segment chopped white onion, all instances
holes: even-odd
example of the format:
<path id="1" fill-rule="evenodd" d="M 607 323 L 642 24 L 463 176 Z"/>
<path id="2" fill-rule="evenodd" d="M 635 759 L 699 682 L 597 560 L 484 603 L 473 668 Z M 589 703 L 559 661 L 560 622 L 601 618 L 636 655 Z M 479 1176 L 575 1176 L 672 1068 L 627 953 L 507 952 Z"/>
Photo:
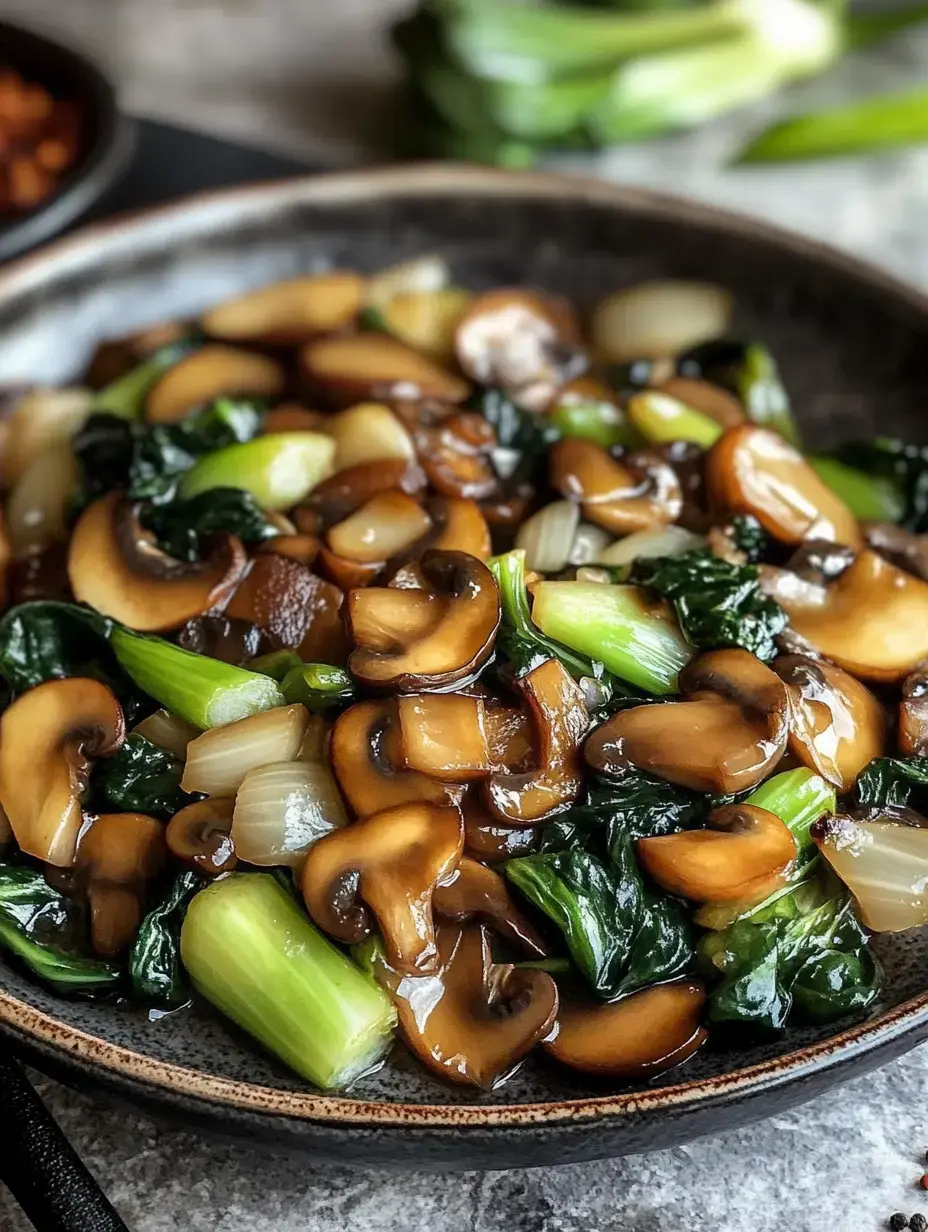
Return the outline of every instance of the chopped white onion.
<path id="1" fill-rule="evenodd" d="M 444 259 L 436 254 L 430 254 L 388 267 L 368 279 L 365 300 L 369 306 L 380 307 L 400 294 L 412 292 L 435 292 L 447 286 L 450 279 L 450 272 Z"/>
<path id="2" fill-rule="evenodd" d="M 568 558 L 568 563 L 575 566 L 582 566 L 587 565 L 599 559 L 600 554 L 613 542 L 612 536 L 604 529 L 591 523 L 581 522 L 577 529 Z"/>
<path id="3" fill-rule="evenodd" d="M 249 771 L 272 763 L 292 761 L 298 757 L 308 725 L 309 714 L 301 704 L 272 709 L 202 733 L 188 745 L 186 766 L 181 785 L 184 791 L 204 793 L 209 796 L 230 797 L 235 795 Z"/>
<path id="4" fill-rule="evenodd" d="M 77 388 L 50 389 L 42 388 L 27 392 L 6 420 L 0 469 L 0 488 L 9 487 L 16 483 L 39 455 L 54 447 L 68 444 L 90 412 L 93 397 L 89 390 Z"/>
<path id="5" fill-rule="evenodd" d="M 296 760 L 319 762 L 325 760 L 327 743 L 330 728 L 330 724 L 320 715 L 309 713 L 307 728 Z"/>
<path id="6" fill-rule="evenodd" d="M 34 458 L 13 486 L 6 503 L 7 534 L 14 557 L 21 557 L 67 539 L 67 511 L 70 498 L 79 478 L 76 459 L 67 445 L 57 445 L 46 450 Z"/>
<path id="7" fill-rule="evenodd" d="M 600 303 L 594 313 L 591 329 L 594 348 L 601 361 L 623 362 L 672 356 L 698 343 L 721 337 L 728 331 L 732 310 L 732 295 L 723 288 L 707 283 L 668 280 L 643 283 L 618 291 Z"/>
<path id="8" fill-rule="evenodd" d="M 521 525 L 515 539 L 515 547 L 524 550 L 526 569 L 544 573 L 556 572 L 563 569 L 568 560 L 579 523 L 579 507 L 571 501 L 561 500 L 546 505 Z"/>
<path id="9" fill-rule="evenodd" d="M 345 806 L 333 776 L 327 765 L 321 762 L 298 761 L 269 764 L 252 770 L 246 775 L 236 796 L 231 834 L 235 852 L 239 859 L 261 866 L 299 865 L 312 844 L 335 828 L 346 825 L 348 820 Z"/>
<path id="10" fill-rule="evenodd" d="M 137 734 L 159 747 L 185 760 L 189 744 L 201 735 L 200 730 L 187 722 L 164 709 L 160 709 L 140 722 L 133 730 L 133 734 Z"/>
<path id="11" fill-rule="evenodd" d="M 330 417 L 327 429 L 336 442 L 335 470 L 339 471 L 362 463 L 391 459 L 414 460 L 415 451 L 411 435 L 387 406 L 376 403 L 362 403 Z"/>
<path id="12" fill-rule="evenodd" d="M 820 850 L 837 875 L 847 886 L 857 901 L 861 921 L 874 932 L 899 932 L 928 923 L 928 830 L 884 820 L 860 822 L 842 816 L 828 823 L 825 835 L 819 842 Z"/>
<path id="13" fill-rule="evenodd" d="M 658 530 L 637 532 L 616 541 L 597 555 L 596 564 L 623 565 L 632 563 L 635 559 L 678 555 L 693 549 L 704 547 L 706 543 L 705 538 L 678 526 L 671 525 Z"/>

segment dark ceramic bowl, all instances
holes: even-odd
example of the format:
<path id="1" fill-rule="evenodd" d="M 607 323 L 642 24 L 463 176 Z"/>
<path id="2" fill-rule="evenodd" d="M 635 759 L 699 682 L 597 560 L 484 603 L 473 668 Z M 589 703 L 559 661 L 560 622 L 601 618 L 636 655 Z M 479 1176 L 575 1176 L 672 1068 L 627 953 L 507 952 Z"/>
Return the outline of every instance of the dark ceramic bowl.
<path id="1" fill-rule="evenodd" d="M 741 332 L 768 340 L 780 360 L 809 441 L 823 443 L 878 429 L 920 438 L 928 382 L 928 299 L 845 256 L 751 221 L 683 202 L 601 184 L 543 176 L 441 166 L 328 176 L 223 192 L 86 231 L 0 273 L 0 381 L 64 381 L 79 372 L 95 340 L 165 318 L 189 316 L 230 293 L 330 263 L 370 270 L 432 250 L 446 254 L 460 283 L 475 288 L 530 282 L 588 304 L 622 284 L 661 275 L 704 278 L 727 284 L 737 298 Z M 0 1028 L 36 1065 L 71 1081 L 105 1090 L 184 1122 L 363 1162 L 463 1168 L 538 1165 L 665 1147 L 781 1110 L 902 1053 L 928 1035 L 928 935 L 915 934 L 879 943 L 886 968 L 885 1002 L 865 1021 L 791 1032 L 775 1042 L 735 1051 L 706 1050 L 681 1069 L 641 1088 L 623 1089 L 590 1082 L 535 1059 L 497 1093 L 478 1095 L 441 1085 L 398 1048 L 388 1065 L 344 1097 L 312 1090 L 208 1012 L 186 1011 L 150 1022 L 145 1011 L 61 1000 L 0 965 Z"/>
<path id="2" fill-rule="evenodd" d="M 4 260 L 52 236 L 84 213 L 107 191 L 127 165 L 133 146 L 133 124 L 119 115 L 113 87 L 93 64 L 80 54 L 36 32 L 0 21 L 0 68 L 12 67 L 27 79 L 44 85 L 53 96 L 77 100 L 82 108 L 84 119 L 84 144 L 79 159 L 66 175 L 55 193 L 32 211 L 9 218 L 0 216 L 0 260 Z"/>

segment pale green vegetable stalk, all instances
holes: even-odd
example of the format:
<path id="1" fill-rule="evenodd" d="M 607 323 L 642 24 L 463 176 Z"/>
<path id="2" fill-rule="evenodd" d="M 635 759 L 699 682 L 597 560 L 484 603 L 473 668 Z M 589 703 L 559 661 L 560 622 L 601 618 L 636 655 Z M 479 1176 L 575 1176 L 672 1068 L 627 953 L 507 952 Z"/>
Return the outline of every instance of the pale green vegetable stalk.
<path id="1" fill-rule="evenodd" d="M 646 391 L 633 396 L 628 402 L 627 413 L 630 421 L 649 443 L 662 444 L 677 441 L 690 441 L 708 450 L 723 433 L 722 426 L 710 417 L 689 407 L 677 399 L 656 391 Z"/>
<path id="2" fill-rule="evenodd" d="M 887 478 L 868 474 L 835 459 L 827 457 L 809 457 L 808 462 L 827 486 L 840 496 L 858 519 L 894 523 L 900 521 L 905 511 L 904 501 L 897 485 Z"/>
<path id="3" fill-rule="evenodd" d="M 91 411 L 95 414 L 107 414 L 130 420 L 141 418 L 145 400 L 150 390 L 165 372 L 197 346 L 195 340 L 186 340 L 165 345 L 115 381 L 106 386 L 95 395 Z"/>
<path id="4" fill-rule="evenodd" d="M 182 478 L 178 494 L 185 500 L 215 488 L 230 487 L 247 490 L 262 509 L 271 512 L 286 510 L 301 502 L 318 483 L 332 473 L 335 453 L 335 443 L 331 437 L 310 431 L 264 435 L 246 443 L 234 444 L 204 456 Z"/>
<path id="5" fill-rule="evenodd" d="M 181 932 L 181 958 L 194 987 L 211 1003 L 304 1078 L 324 1089 L 342 1089 L 377 1065 L 391 1046 L 395 1012 L 387 996 L 313 926 L 294 899 L 269 874 L 234 874 L 209 885 L 192 899 Z"/>

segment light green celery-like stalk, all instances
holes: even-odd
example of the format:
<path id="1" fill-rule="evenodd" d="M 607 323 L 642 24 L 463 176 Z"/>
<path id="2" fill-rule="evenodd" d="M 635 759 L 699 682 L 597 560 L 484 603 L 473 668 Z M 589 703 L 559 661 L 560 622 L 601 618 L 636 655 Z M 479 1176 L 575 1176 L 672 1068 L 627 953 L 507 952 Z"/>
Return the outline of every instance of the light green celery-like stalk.
<path id="1" fill-rule="evenodd" d="M 825 457 L 808 457 L 808 462 L 825 484 L 840 496 L 858 519 L 894 523 L 900 521 L 905 511 L 905 502 L 897 485 L 887 478 L 868 474 L 833 458 Z"/>
<path id="2" fill-rule="evenodd" d="M 303 665 L 299 655 L 294 651 L 281 649 L 265 654 L 253 659 L 248 662 L 248 670 L 268 676 L 280 683 L 290 671 Z"/>
<path id="3" fill-rule="evenodd" d="M 277 684 L 271 677 L 227 664 L 215 659 L 182 649 L 162 639 L 134 633 L 124 628 L 114 628 L 109 641 L 121 666 L 138 688 L 159 702 L 165 709 L 201 729 L 223 726 L 240 719 L 284 704 L 284 697 Z"/>
<path id="4" fill-rule="evenodd" d="M 335 453 L 335 443 L 331 437 L 311 432 L 267 434 L 245 443 L 231 445 L 204 456 L 181 479 L 179 493 L 185 500 L 215 488 L 230 487 L 248 491 L 264 511 L 273 512 L 286 510 L 301 502 L 318 483 L 332 473 Z"/>
<path id="5" fill-rule="evenodd" d="M 188 976 L 201 995 L 304 1078 L 324 1089 L 342 1089 L 378 1065 L 390 1048 L 396 1015 L 389 998 L 351 961 L 314 927 L 296 901 L 268 874 L 234 874 L 209 885 L 192 899 L 181 930 L 181 957 Z"/>
<path id="6" fill-rule="evenodd" d="M 641 443 L 620 408 L 605 402 L 577 402 L 573 403 L 562 403 L 552 408 L 547 415 L 548 420 L 565 437 L 573 437 L 590 440 L 606 449 L 616 445 L 636 445 Z"/>
<path id="7" fill-rule="evenodd" d="M 722 434 L 723 427 L 710 417 L 689 407 L 674 397 L 655 391 L 647 391 L 635 395 L 628 401 L 627 412 L 631 424 L 652 444 L 663 444 L 675 441 L 690 441 L 708 450 Z"/>
<path id="8" fill-rule="evenodd" d="M 122 376 L 102 389 L 95 395 L 90 413 L 111 415 L 128 420 L 136 420 L 141 418 L 145 400 L 150 390 L 165 372 L 197 346 L 195 340 L 182 340 L 162 347 Z"/>

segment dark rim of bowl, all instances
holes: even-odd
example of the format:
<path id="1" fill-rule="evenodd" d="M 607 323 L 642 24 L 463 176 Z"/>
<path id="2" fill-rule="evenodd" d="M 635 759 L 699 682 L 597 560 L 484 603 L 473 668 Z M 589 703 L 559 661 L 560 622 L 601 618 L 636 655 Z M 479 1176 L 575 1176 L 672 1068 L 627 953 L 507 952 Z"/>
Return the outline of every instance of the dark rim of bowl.
<path id="1" fill-rule="evenodd" d="M 928 1023 L 928 991 L 802 1049 L 718 1076 L 602 1096 L 524 1104 L 407 1104 L 328 1095 L 312 1090 L 286 1090 L 220 1077 L 148 1057 L 78 1029 L 0 990 L 0 1030 L 27 1045 L 31 1042 L 66 1064 L 98 1075 L 222 1107 L 259 1114 L 347 1126 L 449 1128 L 501 1128 L 611 1120 L 659 1110 L 684 1110 L 769 1090 L 840 1065 L 916 1033 Z M 455 193 L 561 200 L 568 203 L 607 205 L 622 213 L 636 213 L 737 233 L 773 248 L 786 249 L 851 276 L 928 322 L 928 296 L 874 267 L 833 248 L 748 217 L 674 197 L 602 182 L 535 172 L 513 172 L 464 165 L 422 164 L 297 178 L 200 194 L 177 203 L 136 212 L 89 228 L 0 270 L 0 300 L 33 289 L 57 269 L 73 272 L 92 262 L 101 245 L 134 247 L 132 238 L 148 225 L 162 243 L 176 222 L 185 221 L 187 234 L 266 215 L 268 207 L 317 202 L 350 206 L 371 196 L 438 198 Z"/>

